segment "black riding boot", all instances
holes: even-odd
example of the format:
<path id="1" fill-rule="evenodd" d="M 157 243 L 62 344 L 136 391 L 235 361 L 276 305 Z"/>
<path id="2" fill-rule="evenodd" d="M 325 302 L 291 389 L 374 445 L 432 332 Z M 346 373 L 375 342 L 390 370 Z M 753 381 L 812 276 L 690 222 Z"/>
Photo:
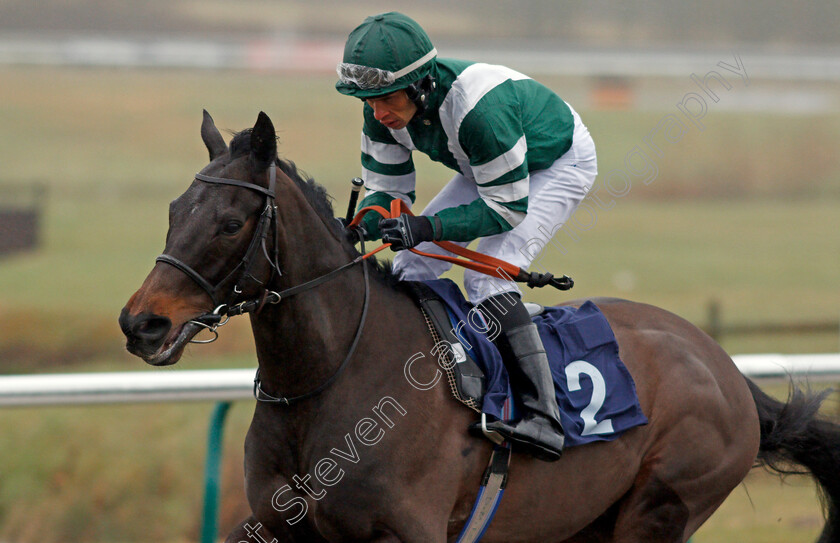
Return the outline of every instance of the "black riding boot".
<path id="1" fill-rule="evenodd" d="M 564 435 L 560 420 L 553 381 L 544 347 L 535 324 L 531 322 L 527 310 L 519 297 L 511 294 L 504 294 L 492 298 L 481 304 L 481 310 L 501 325 L 502 331 L 495 341 L 503 356 L 503 360 L 510 376 L 513 392 L 526 411 L 520 421 L 495 421 L 486 425 L 487 430 L 496 432 L 539 459 L 546 461 L 555 461 L 560 458 L 564 444 Z M 471 431 L 481 431 L 481 424 L 473 424 Z"/>

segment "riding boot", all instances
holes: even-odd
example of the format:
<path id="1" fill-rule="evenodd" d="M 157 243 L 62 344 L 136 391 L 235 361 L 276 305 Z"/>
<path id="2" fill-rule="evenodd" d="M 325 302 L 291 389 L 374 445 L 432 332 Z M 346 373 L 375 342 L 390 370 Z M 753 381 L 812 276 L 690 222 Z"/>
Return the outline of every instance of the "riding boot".
<path id="1" fill-rule="evenodd" d="M 502 332 L 496 341 L 511 379 L 512 390 L 519 404 L 525 408 L 524 416 L 518 421 L 497 421 L 485 424 L 487 430 L 496 432 L 539 459 L 546 461 L 557 461 L 561 456 L 564 445 L 564 434 L 560 420 L 553 381 L 544 347 L 535 324 L 532 323 L 522 302 L 516 297 L 518 307 L 503 317 L 494 319 L 502 326 Z M 482 309 L 493 316 L 492 304 L 482 304 Z M 482 432 L 481 423 L 470 426 L 471 432 Z M 517 326 L 505 329 L 512 322 L 516 322 Z M 515 297 L 507 294 L 507 300 Z"/>

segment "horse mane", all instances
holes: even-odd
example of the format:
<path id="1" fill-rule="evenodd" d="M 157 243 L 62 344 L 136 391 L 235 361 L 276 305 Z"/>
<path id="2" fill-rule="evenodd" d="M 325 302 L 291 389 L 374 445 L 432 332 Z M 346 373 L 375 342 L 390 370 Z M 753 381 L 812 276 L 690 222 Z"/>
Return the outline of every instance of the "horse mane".
<path id="1" fill-rule="evenodd" d="M 360 254 L 356 248 L 348 242 L 344 241 L 345 237 L 336 219 L 332 203 L 332 198 L 324 187 L 316 182 L 311 176 L 299 170 L 294 162 L 288 159 L 278 157 L 275 163 L 299 188 L 307 201 L 324 222 L 339 238 L 349 255 L 355 258 Z M 381 261 L 374 257 L 367 259 L 375 272 L 374 276 L 378 277 L 391 287 L 398 289 L 401 285 L 400 276 L 393 270 L 391 261 Z M 250 151 L 250 137 L 252 129 L 248 128 L 234 134 L 229 146 L 230 155 L 232 159 L 248 155 Z"/>

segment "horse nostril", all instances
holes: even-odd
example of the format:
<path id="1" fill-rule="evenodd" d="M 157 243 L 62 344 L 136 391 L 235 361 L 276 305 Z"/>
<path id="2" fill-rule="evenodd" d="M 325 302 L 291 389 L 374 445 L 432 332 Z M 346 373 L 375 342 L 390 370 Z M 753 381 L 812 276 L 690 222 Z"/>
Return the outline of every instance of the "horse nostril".
<path id="1" fill-rule="evenodd" d="M 132 340 L 150 345 L 156 345 L 162 343 L 172 326 L 170 319 L 165 317 L 147 313 L 136 315 L 131 315 L 124 309 L 119 320 L 123 332 L 129 340 Z"/>
<path id="2" fill-rule="evenodd" d="M 171 328 L 171 320 L 165 317 L 151 316 L 145 320 L 136 324 L 134 332 L 135 336 L 144 341 L 150 343 L 155 343 L 163 339 Z"/>

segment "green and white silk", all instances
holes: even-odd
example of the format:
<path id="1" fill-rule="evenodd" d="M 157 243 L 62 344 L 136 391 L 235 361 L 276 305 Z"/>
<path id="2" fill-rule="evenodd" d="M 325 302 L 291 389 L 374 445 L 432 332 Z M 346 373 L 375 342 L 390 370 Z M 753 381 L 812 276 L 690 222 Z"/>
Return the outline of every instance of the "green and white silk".
<path id="1" fill-rule="evenodd" d="M 480 197 L 471 203 L 441 210 L 437 213 L 443 225 L 443 240 L 468 241 L 510 230 L 523 220 L 528 208 L 529 178 L 531 172 L 548 168 L 572 146 L 575 122 L 569 106 L 547 87 L 516 71 L 500 66 L 437 58 L 432 70 L 438 87 L 431 95 L 426 115 L 411 121 L 405 129 L 397 130 L 389 129 L 376 120 L 370 107 L 365 105 L 361 147 L 363 176 L 367 193 L 360 206 L 381 205 L 387 208 L 392 198 L 400 198 L 411 204 L 414 200 L 416 175 L 411 153 L 416 150 L 460 173 L 475 183 Z M 368 231 L 376 238 L 374 214 L 369 214 Z"/>

